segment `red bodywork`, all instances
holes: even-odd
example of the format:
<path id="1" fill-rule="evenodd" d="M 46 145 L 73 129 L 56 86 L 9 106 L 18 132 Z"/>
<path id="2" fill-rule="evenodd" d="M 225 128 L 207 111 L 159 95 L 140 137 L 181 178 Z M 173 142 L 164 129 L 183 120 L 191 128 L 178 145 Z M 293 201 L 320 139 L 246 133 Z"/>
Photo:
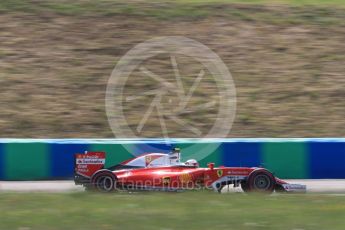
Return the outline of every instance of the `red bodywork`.
<path id="1" fill-rule="evenodd" d="M 214 163 L 210 163 L 208 168 L 201 168 L 194 166 L 189 166 L 181 164 L 177 165 L 170 165 L 150 166 L 150 163 L 154 160 L 165 156 L 162 154 L 151 154 L 141 155 L 144 166 L 131 166 L 130 162 L 142 160 L 138 157 L 124 162 L 120 164 L 106 169 L 104 168 L 105 156 L 105 152 L 90 152 L 85 154 L 76 154 L 75 180 L 76 184 L 81 184 L 88 186 L 98 183 L 99 176 L 113 178 L 116 188 L 127 189 L 176 190 L 210 188 L 219 191 L 224 185 L 232 184 L 235 186 L 244 185 L 249 179 L 251 174 L 256 173 L 265 173 L 266 177 L 271 177 L 272 185 L 272 190 L 289 191 L 294 186 L 294 190 L 297 188 L 298 191 L 303 189 L 303 187 L 296 187 L 301 185 L 291 185 L 275 177 L 267 170 L 263 168 L 235 167 L 214 167 Z"/>
<path id="2" fill-rule="evenodd" d="M 212 169 L 208 168 L 200 168 L 180 166 L 168 166 L 166 167 L 148 168 L 116 171 L 112 172 L 116 175 L 119 184 L 126 185 L 134 185 L 137 187 L 147 187 L 145 188 L 154 187 L 158 188 L 161 187 L 166 187 L 174 189 L 183 188 L 188 189 L 192 188 L 207 187 L 211 187 L 213 183 L 221 178 L 226 177 L 233 180 L 239 179 L 243 177 L 247 177 L 255 168 L 216 168 Z"/>

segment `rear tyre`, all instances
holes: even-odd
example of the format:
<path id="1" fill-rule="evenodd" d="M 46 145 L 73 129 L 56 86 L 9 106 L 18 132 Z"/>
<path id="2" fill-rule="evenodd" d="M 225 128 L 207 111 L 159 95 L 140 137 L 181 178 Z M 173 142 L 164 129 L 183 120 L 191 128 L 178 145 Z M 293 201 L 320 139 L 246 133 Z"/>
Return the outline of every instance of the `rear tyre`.
<path id="1" fill-rule="evenodd" d="M 246 181 L 242 181 L 241 183 L 241 187 L 244 192 L 249 192 L 249 189 Z"/>
<path id="2" fill-rule="evenodd" d="M 271 194 L 274 190 L 276 182 L 275 183 L 275 178 L 272 173 L 268 171 L 263 169 L 259 169 L 252 172 L 249 176 L 247 180 L 247 181 L 241 183 L 242 188 L 245 192 L 249 192 L 264 193 Z"/>
<path id="3" fill-rule="evenodd" d="M 111 171 L 107 170 L 102 170 L 93 175 L 91 181 L 92 186 L 94 189 L 95 190 L 101 192 L 113 192 L 115 189 L 116 191 L 116 181 L 117 181 L 115 176 Z"/>

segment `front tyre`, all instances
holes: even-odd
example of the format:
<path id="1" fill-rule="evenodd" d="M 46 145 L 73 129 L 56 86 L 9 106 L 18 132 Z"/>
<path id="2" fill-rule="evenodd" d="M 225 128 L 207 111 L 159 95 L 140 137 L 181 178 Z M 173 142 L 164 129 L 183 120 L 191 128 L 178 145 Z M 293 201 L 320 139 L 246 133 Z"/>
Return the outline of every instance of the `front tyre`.
<path id="1" fill-rule="evenodd" d="M 271 194 L 274 190 L 276 182 L 274 177 L 273 174 L 268 171 L 264 169 L 260 169 L 253 171 L 249 176 L 246 182 L 243 183 L 242 188 L 245 192 L 249 192 L 264 193 Z"/>
<path id="2" fill-rule="evenodd" d="M 115 190 L 116 190 L 116 181 L 117 181 L 115 176 L 111 171 L 107 170 L 101 170 L 93 175 L 91 179 L 91 183 L 94 190 L 101 192 L 111 192 Z"/>

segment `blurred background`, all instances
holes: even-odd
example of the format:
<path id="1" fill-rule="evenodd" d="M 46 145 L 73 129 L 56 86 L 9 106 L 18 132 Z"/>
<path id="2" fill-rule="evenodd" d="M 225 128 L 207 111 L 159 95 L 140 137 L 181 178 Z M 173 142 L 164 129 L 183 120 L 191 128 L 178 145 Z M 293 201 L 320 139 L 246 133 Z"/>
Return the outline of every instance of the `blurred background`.
<path id="1" fill-rule="evenodd" d="M 199 41 L 217 53 L 231 72 L 237 90 L 237 108 L 235 120 L 229 137 L 336 137 L 345 135 L 345 100 L 345 76 L 345 0 L 324 0 L 304 1 L 285 0 L 217 1 L 189 0 L 167 1 L 163 0 L 149 1 L 81 0 L 72 1 L 56 0 L 45 1 L 37 0 L 0 0 L 0 137 L 47 138 L 108 138 L 114 136 L 109 126 L 105 110 L 105 93 L 108 80 L 118 60 L 137 44 L 158 36 L 183 36 Z M 189 113 L 182 118 L 205 133 L 216 120 L 216 106 Z M 124 103 L 123 108 L 129 127 L 135 130 L 152 98 L 148 96 L 132 103 Z M 184 57 L 177 57 L 183 82 L 186 91 L 191 87 L 199 70 L 197 64 Z M 216 94 L 215 82 L 206 74 L 190 104 L 206 103 Z M 154 87 L 155 82 L 142 76 L 140 72 L 134 72 L 135 78 L 128 80 L 125 91 L 131 96 Z M 174 76 L 169 57 L 161 54 L 146 67 L 152 72 L 170 79 Z M 157 117 L 153 112 L 139 136 L 150 137 L 162 137 L 161 127 L 157 123 Z M 169 122 L 169 135 L 175 137 L 195 137 L 195 134 L 186 132 L 182 126 Z M 174 106 L 163 100 L 167 110 Z"/>

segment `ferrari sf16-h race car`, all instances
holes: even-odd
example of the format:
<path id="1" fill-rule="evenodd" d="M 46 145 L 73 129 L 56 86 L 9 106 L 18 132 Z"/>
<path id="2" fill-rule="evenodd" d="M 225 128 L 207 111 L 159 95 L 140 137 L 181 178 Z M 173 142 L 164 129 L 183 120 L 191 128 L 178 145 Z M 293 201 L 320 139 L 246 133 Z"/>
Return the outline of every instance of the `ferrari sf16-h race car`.
<path id="1" fill-rule="evenodd" d="M 290 184 L 274 176 L 271 172 L 264 168 L 254 167 L 215 167 L 214 163 L 209 163 L 207 168 L 201 168 L 196 160 L 191 159 L 183 163 L 180 160 L 180 152 L 178 148 L 174 148 L 170 153 L 150 153 L 144 154 L 111 167 L 105 168 L 105 152 L 87 152 L 75 155 L 75 184 L 82 185 L 87 189 L 105 192 L 109 192 L 123 190 L 129 191 L 134 190 L 174 191 L 204 189 L 210 189 L 220 192 L 224 186 L 231 185 L 235 187 L 241 186 L 244 192 L 249 192 L 272 193 L 273 191 L 280 192 L 306 192 L 306 185 Z"/>

